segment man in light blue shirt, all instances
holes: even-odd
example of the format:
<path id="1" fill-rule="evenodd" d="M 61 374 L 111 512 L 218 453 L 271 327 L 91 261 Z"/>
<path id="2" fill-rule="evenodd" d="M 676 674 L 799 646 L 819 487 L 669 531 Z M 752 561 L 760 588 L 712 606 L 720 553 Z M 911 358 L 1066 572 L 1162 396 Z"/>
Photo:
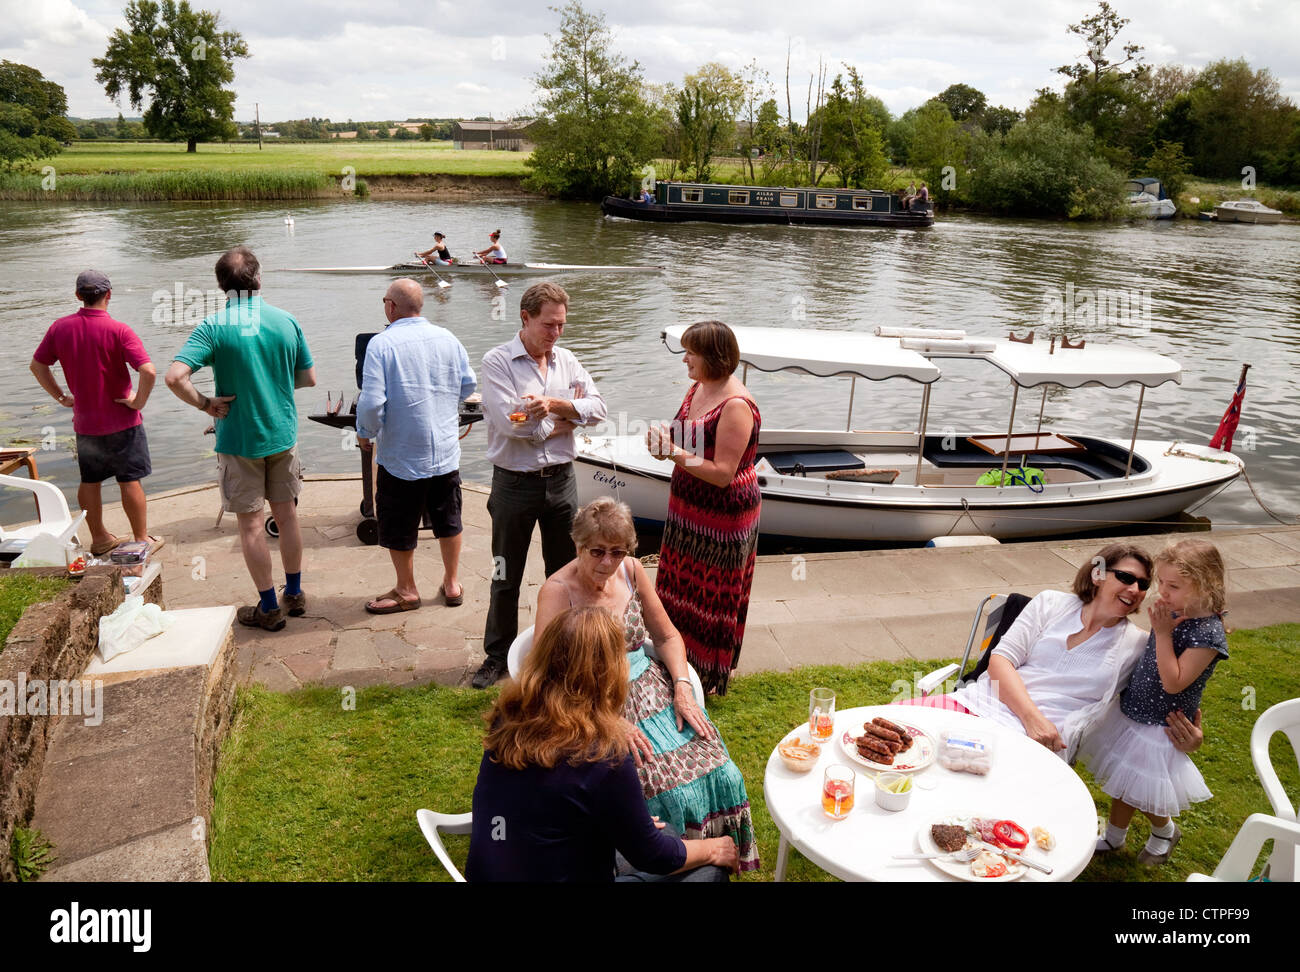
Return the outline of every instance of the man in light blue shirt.
<path id="1" fill-rule="evenodd" d="M 386 614 L 419 609 L 421 602 L 414 575 L 414 558 L 420 521 L 427 508 L 440 547 L 444 568 L 441 592 L 448 607 L 463 604 L 463 591 L 457 576 L 462 541 L 459 424 L 459 403 L 475 391 L 477 382 L 465 349 L 452 333 L 421 317 L 424 297 L 420 284 L 406 277 L 393 282 L 382 300 L 389 327 L 369 341 L 356 413 L 356 429 L 360 448 L 375 451 L 378 468 L 376 502 L 380 545 L 390 550 L 397 578 L 394 588 L 364 605 L 369 613 Z"/>

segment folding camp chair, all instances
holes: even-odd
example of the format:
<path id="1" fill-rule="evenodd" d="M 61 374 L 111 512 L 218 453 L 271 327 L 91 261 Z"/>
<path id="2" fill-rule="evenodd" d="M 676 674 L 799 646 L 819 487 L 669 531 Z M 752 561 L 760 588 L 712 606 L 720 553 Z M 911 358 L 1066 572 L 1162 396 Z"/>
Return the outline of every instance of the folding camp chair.
<path id="1" fill-rule="evenodd" d="M 972 682 L 987 670 L 992 648 L 997 644 L 1030 599 L 1023 594 L 988 594 L 979 604 L 973 618 L 969 635 L 960 663 L 952 663 L 922 677 L 916 684 L 923 698 L 928 696 L 955 675 L 958 686 Z M 980 642 L 978 661 L 970 673 L 964 674 L 983 620 L 983 636 Z"/>

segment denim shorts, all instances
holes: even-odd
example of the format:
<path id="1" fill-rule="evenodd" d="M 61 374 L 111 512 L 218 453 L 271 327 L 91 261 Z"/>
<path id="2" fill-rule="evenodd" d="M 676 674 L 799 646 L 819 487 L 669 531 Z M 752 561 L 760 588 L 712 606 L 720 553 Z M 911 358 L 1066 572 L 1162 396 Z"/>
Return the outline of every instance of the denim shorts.
<path id="1" fill-rule="evenodd" d="M 139 424 L 130 428 L 100 436 L 78 434 L 76 438 L 78 463 L 80 468 L 81 482 L 98 484 L 112 477 L 120 483 L 137 481 L 151 475 L 151 464 L 147 440 L 143 424 Z"/>

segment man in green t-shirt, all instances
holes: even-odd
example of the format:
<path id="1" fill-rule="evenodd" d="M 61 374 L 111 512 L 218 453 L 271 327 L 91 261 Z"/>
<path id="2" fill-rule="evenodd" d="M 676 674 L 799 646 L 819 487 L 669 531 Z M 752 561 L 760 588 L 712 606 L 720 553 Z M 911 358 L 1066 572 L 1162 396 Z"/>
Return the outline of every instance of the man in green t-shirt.
<path id="1" fill-rule="evenodd" d="M 240 246 L 224 253 L 215 266 L 217 282 L 227 296 L 226 308 L 204 319 L 177 354 L 166 375 L 166 384 L 180 399 L 216 419 L 216 448 L 223 507 L 237 515 L 243 556 L 259 594 L 259 604 L 239 608 L 237 619 L 243 624 L 277 632 L 286 625 L 284 614 L 302 616 L 307 606 L 301 583 L 303 543 L 296 511 L 296 499 L 301 489 L 301 467 L 295 451 L 298 429 L 294 390 L 315 385 L 315 369 L 300 326 L 294 317 L 262 300 L 259 262 L 250 249 Z M 276 596 L 270 554 L 262 528 L 262 505 L 268 501 L 279 528 L 281 558 L 287 575 L 282 608 Z M 190 376 L 205 366 L 212 367 L 215 395 L 210 397 L 196 390 Z"/>

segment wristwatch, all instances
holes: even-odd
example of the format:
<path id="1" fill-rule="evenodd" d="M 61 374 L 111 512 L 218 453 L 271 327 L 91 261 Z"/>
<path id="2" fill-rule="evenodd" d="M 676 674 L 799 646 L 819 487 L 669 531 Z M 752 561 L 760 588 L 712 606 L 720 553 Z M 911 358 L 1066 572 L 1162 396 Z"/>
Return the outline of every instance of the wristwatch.
<path id="1" fill-rule="evenodd" d="M 203 402 L 198 406 L 200 411 L 206 412 L 212 400 L 207 396 L 200 393 Z"/>

